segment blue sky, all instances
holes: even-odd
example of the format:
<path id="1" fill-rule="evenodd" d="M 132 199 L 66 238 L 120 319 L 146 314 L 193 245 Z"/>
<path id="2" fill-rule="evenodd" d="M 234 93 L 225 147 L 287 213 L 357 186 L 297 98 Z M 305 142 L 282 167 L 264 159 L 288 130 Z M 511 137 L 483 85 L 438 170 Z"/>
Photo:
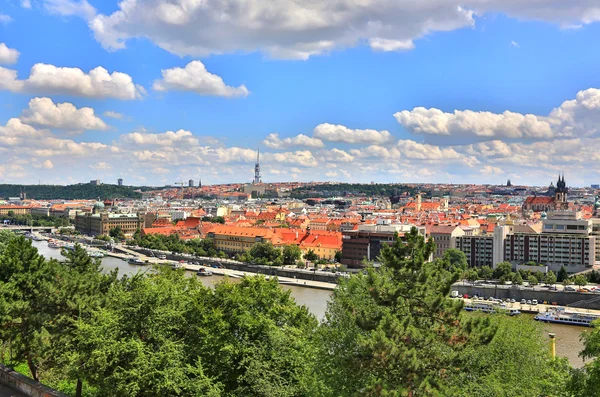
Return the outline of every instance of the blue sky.
<path id="1" fill-rule="evenodd" d="M 128 184 L 165 184 L 202 177 L 204 183 L 250 182 L 257 146 L 261 148 L 264 181 L 305 181 L 502 183 L 547 184 L 562 170 L 572 186 L 599 183 L 597 146 L 600 118 L 600 74 L 596 73 L 600 58 L 600 7 L 594 0 L 464 0 L 423 0 L 415 5 L 413 1 L 355 0 L 252 2 L 244 0 L 148 0 L 144 1 L 5 0 L 0 6 L 0 183 L 70 183 L 98 179 L 111 184 L 121 177 Z"/>

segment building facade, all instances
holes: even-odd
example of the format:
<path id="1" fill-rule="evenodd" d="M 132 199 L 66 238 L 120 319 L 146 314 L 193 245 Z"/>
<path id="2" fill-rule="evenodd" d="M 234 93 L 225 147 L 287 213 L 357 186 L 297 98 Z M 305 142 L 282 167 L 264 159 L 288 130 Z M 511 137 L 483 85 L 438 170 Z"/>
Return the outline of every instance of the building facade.
<path id="1" fill-rule="evenodd" d="M 456 248 L 464 252 L 470 267 L 478 267 L 487 266 L 494 267 L 498 263 L 494 263 L 494 236 L 492 235 L 482 236 L 476 235 L 462 236 L 456 237 Z"/>
<path id="2" fill-rule="evenodd" d="M 536 212 L 546 212 L 564 210 L 568 210 L 568 189 L 563 176 L 559 176 L 556 187 L 552 193 L 552 196 L 538 196 L 528 197 L 523 204 L 522 209 L 525 212 L 529 211 Z"/>
<path id="3" fill-rule="evenodd" d="M 436 250 L 433 254 L 433 258 L 442 258 L 446 250 L 456 247 L 456 238 L 465 235 L 465 233 L 463 229 L 457 226 L 445 226 L 435 225 L 428 228 L 428 232 L 430 237 L 432 238 L 436 245 Z"/>
<path id="4" fill-rule="evenodd" d="M 116 227 L 120 227 L 126 235 L 132 235 L 136 230 L 140 230 L 145 227 L 145 219 L 144 214 L 113 214 L 105 212 L 100 213 L 78 213 L 75 218 L 75 229 L 82 234 L 93 236 L 104 235 L 108 235 L 111 229 Z"/>
<path id="5" fill-rule="evenodd" d="M 0 206 L 0 215 L 5 216 L 9 215 L 9 213 L 16 215 L 24 215 L 31 214 L 31 207 L 27 206 L 26 206 L 7 205 L 9 206 Z"/>
<path id="6" fill-rule="evenodd" d="M 355 230 L 343 232 L 342 245 L 342 254 L 341 263 L 352 268 L 365 267 L 364 260 L 377 263 L 380 252 L 383 246 L 393 244 L 394 240 L 395 232 L 377 232 Z"/>

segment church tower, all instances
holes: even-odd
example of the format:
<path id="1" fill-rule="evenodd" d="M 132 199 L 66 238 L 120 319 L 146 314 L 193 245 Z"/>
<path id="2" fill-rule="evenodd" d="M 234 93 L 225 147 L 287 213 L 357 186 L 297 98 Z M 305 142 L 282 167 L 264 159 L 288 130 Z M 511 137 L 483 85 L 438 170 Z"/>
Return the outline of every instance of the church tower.
<path id="1" fill-rule="evenodd" d="M 557 182 L 554 196 L 555 200 L 555 205 L 557 210 L 564 210 L 568 209 L 568 204 L 567 200 L 568 192 L 568 188 L 566 187 L 566 183 L 564 179 L 564 173 L 562 178 L 559 173 L 559 177 Z"/>

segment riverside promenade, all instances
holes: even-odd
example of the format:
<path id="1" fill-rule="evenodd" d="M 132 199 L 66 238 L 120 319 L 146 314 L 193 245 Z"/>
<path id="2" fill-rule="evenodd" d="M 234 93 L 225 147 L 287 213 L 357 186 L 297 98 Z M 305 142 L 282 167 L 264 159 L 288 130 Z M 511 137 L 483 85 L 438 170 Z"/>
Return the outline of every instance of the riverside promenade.
<path id="1" fill-rule="evenodd" d="M 293 285 L 301 287 L 315 288 L 320 289 L 334 291 L 338 284 L 325 282 L 292 278 L 277 276 L 279 284 L 289 285 Z M 255 273 L 235 270 L 229 269 L 213 268 L 197 265 L 183 264 L 183 268 L 186 270 L 195 272 L 204 267 L 209 270 L 215 275 L 227 276 L 233 278 L 240 278 L 244 276 L 255 276 L 261 273 Z M 268 279 L 273 276 L 266 275 L 265 277 Z"/>

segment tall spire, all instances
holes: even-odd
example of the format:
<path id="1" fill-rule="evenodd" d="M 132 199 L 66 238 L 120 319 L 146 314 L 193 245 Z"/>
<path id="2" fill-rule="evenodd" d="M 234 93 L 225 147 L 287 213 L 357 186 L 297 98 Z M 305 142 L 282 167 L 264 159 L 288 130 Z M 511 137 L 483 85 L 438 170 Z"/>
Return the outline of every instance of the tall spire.
<path id="1" fill-rule="evenodd" d="M 259 147 L 257 147 L 257 159 L 255 165 L 255 172 L 254 179 L 253 183 L 256 184 L 261 183 L 260 168 L 260 154 Z"/>

